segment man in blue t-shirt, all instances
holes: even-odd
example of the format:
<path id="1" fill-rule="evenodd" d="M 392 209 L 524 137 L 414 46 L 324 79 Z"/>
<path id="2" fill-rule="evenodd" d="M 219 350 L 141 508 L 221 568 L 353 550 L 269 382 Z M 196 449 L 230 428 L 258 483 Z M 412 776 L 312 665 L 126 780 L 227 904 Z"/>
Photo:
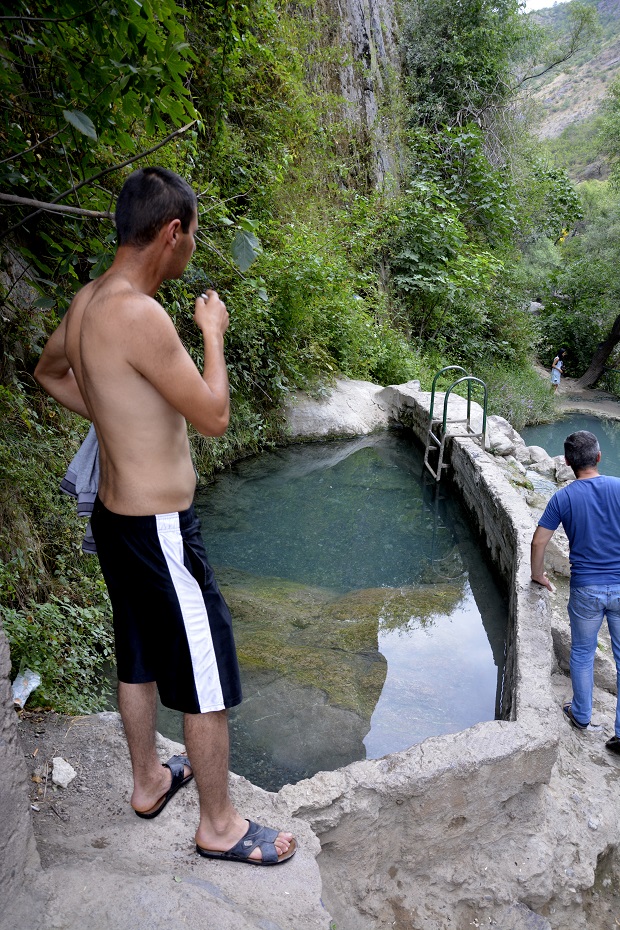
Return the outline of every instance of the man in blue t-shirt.
<path id="1" fill-rule="evenodd" d="M 561 522 L 569 541 L 571 570 L 570 593 L 568 607 L 571 629 L 570 672 L 574 698 L 563 706 L 564 714 L 575 728 L 582 730 L 589 728 L 592 712 L 593 671 L 599 631 L 606 614 L 616 664 L 619 695 L 616 708 L 615 733 L 606 743 L 607 750 L 620 754 L 620 479 L 599 474 L 598 470 L 601 454 L 597 437 L 589 431 L 579 431 L 569 435 L 564 444 L 565 461 L 573 470 L 577 480 L 556 492 L 548 503 L 532 539 L 531 554 L 531 579 L 553 591 L 553 587 L 544 570 L 545 548 Z"/>

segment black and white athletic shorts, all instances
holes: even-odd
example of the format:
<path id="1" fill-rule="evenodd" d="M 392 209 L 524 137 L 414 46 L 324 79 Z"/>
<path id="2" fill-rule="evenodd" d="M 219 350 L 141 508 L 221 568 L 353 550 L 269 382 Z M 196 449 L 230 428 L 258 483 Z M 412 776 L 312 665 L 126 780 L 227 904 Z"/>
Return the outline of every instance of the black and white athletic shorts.
<path id="1" fill-rule="evenodd" d="M 129 683 L 156 682 L 162 703 L 166 706 L 186 713 L 204 713 L 234 706 L 241 702 L 241 688 L 230 613 L 217 585 L 206 555 L 198 521 L 193 506 L 183 512 L 144 516 L 126 516 L 111 512 L 96 498 L 91 521 L 99 559 L 112 604 L 119 681 Z"/>

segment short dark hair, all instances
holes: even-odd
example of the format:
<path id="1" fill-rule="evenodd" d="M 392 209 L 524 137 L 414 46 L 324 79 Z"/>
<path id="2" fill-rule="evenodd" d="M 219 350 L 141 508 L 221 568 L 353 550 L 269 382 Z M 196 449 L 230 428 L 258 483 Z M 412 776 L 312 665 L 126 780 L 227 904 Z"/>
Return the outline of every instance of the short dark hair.
<path id="1" fill-rule="evenodd" d="M 583 470 L 597 466 L 598 457 L 600 450 L 600 446 L 597 437 L 591 432 L 582 430 L 569 435 L 566 439 L 564 445 L 564 450 L 566 461 L 573 470 L 576 475 Z"/>
<path id="2" fill-rule="evenodd" d="M 168 169 L 160 167 L 148 167 L 132 172 L 125 182 L 117 200 L 115 220 L 119 245 L 145 246 L 152 242 L 161 228 L 174 219 L 180 219 L 182 232 L 187 233 L 197 207 L 197 198 L 189 184 L 181 177 Z"/>

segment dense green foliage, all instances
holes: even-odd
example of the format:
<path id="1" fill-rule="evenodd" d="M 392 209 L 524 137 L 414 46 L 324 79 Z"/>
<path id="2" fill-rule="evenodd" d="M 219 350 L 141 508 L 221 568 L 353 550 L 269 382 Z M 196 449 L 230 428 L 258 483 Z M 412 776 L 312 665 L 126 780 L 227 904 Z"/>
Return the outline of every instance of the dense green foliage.
<path id="1" fill-rule="evenodd" d="M 39 672 L 43 681 L 35 696 L 61 710 L 79 712 L 97 709 L 101 703 L 101 673 L 113 650 L 108 600 L 96 559 L 79 556 L 85 521 L 77 519 L 75 504 L 58 491 L 67 455 L 76 450 L 86 428 L 80 419 L 29 396 L 19 384 L 0 387 L 0 418 L 3 426 L 0 435 L 0 587 L 0 617 L 10 639 L 14 671 L 30 668 Z"/>
<path id="2" fill-rule="evenodd" d="M 620 187 L 620 79 L 616 79 L 609 88 L 600 125 L 600 145 L 612 166 L 612 181 L 616 187 Z"/>
<path id="3" fill-rule="evenodd" d="M 617 259 L 619 242 L 620 202 L 620 84 L 616 81 L 610 85 L 603 106 L 595 117 L 566 131 L 548 150 L 574 172 L 582 165 L 598 166 L 603 179 L 611 172 L 610 180 L 589 180 L 580 184 L 578 190 L 581 202 L 581 219 L 570 233 L 563 234 L 554 244 L 541 247 L 535 242 L 528 255 L 530 278 L 539 277 L 541 293 L 545 293 L 546 308 L 541 320 L 542 348 L 547 362 L 562 344 L 570 351 L 568 369 L 571 374 L 581 377 L 588 368 L 595 354 L 610 334 L 620 312 L 620 282 Z M 601 385 L 617 392 L 620 381 L 616 372 L 609 371 L 600 380 Z M 620 353 L 612 351 L 606 360 L 607 369 L 620 367 Z M 610 34 L 611 23 L 603 21 L 604 34 Z M 574 161 L 569 158 L 569 143 L 574 143 Z M 613 24 L 612 37 L 617 34 L 617 24 Z"/>
<path id="4" fill-rule="evenodd" d="M 169 0 L 106 0 L 85 10 L 78 0 L 39 0 L 35 15 L 21 0 L 0 19 L 2 55 L 0 145 L 0 205 L 4 311 L 0 332 L 4 354 L 0 386 L 6 425 L 0 446 L 3 467 L 0 500 L 1 610 L 12 641 L 14 668 L 30 663 L 45 675 L 40 697 L 64 708 L 90 708 L 98 698 L 97 672 L 111 651 L 108 609 L 96 562 L 79 554 L 79 527 L 69 503 L 58 498 L 57 483 L 83 428 L 37 390 L 31 375 L 42 345 L 80 284 L 106 270 L 114 250 L 114 200 L 127 173 L 137 164 L 158 163 L 184 174 L 199 193 L 199 248 L 183 279 L 165 284 L 160 295 L 198 366 L 202 364 L 200 339 L 192 321 L 193 298 L 207 287 L 216 286 L 232 313 L 226 348 L 230 371 L 233 416 L 229 431 L 218 441 L 191 436 L 198 468 L 203 478 L 237 458 L 283 440 L 281 409 L 289 393 L 296 388 L 320 391 L 338 374 L 392 384 L 418 377 L 428 387 L 435 370 L 449 362 L 462 363 L 490 381 L 491 412 L 504 413 L 517 425 L 549 416 L 549 394 L 528 365 L 540 335 L 526 309 L 543 280 L 539 256 L 553 254 L 580 216 L 580 205 L 564 173 L 543 160 L 510 113 L 514 94 L 537 32 L 516 1 L 403 0 L 400 4 L 404 73 L 369 54 L 354 62 L 356 78 L 382 88 L 379 117 L 389 125 L 393 176 L 378 184 L 376 126 L 366 125 L 341 96 L 340 72 L 351 63 L 327 0 L 283 5 L 271 0 L 189 0 L 182 9 Z"/>
<path id="5" fill-rule="evenodd" d="M 547 359 L 561 346 L 568 348 L 570 355 L 568 367 L 571 374 L 578 376 L 584 373 L 598 345 L 606 336 L 620 310 L 620 272 L 617 259 L 620 242 L 620 194 L 612 189 L 609 182 L 590 181 L 580 185 L 584 216 L 575 233 L 560 243 L 557 250 L 555 267 L 549 281 L 552 288 L 542 319 L 546 355 Z M 609 367 L 620 367 L 612 359 Z"/>
<path id="6" fill-rule="evenodd" d="M 436 127 L 473 122 L 483 117 L 491 110 L 502 106 L 510 97 L 513 80 L 511 62 L 529 35 L 531 20 L 519 15 L 519 0 L 472 0 L 466 3 L 455 3 L 450 0 L 417 0 L 404 4 L 404 35 L 407 91 L 410 101 L 412 119 L 423 125 Z"/>
<path id="7" fill-rule="evenodd" d="M 114 186 L 110 191 L 105 184 L 117 164 L 136 155 L 142 138 L 155 139 L 197 115 L 185 83 L 191 53 L 178 14 L 182 12 L 173 2 L 122 0 L 118 3 L 107 0 L 87 8 L 77 0 L 39 0 L 33 17 L 21 1 L 2 22 L 2 68 L 0 72 L 1 121 L 0 150 L 0 192 L 53 204 L 71 202 L 71 206 L 105 214 L 112 208 Z M 31 263 L 28 280 L 41 294 L 37 307 L 66 306 L 67 296 L 54 292 L 62 282 L 63 289 L 75 287 L 83 277 L 82 263 L 91 261 L 93 277 L 103 271 L 110 248 L 111 223 L 87 222 L 78 214 L 61 220 L 42 215 L 32 208 L 14 223 L 15 207 L 12 216 L 3 211 L 9 226 L 6 237 L 18 231 L 19 253 Z"/>
<path id="8" fill-rule="evenodd" d="M 574 181 L 589 179 L 606 180 L 609 168 L 600 153 L 599 133 L 602 126 L 602 117 L 599 112 L 580 122 L 570 124 L 559 136 L 545 141 L 543 148 L 550 156 L 553 163 L 565 170 Z"/>

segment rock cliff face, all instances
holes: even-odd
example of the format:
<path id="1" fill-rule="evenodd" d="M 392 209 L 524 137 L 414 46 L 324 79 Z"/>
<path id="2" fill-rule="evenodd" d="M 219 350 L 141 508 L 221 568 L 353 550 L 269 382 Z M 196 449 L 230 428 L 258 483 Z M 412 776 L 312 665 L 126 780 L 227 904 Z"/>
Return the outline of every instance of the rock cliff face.
<path id="1" fill-rule="evenodd" d="M 318 20 L 323 42 L 336 53 L 331 60 L 333 64 L 321 68 L 321 73 L 313 75 L 331 92 L 342 99 L 342 115 L 346 122 L 356 127 L 362 142 L 360 149 L 368 163 L 360 165 L 360 170 L 366 170 L 370 182 L 378 185 L 393 182 L 397 157 L 393 132 L 394 114 L 389 121 L 385 118 L 392 104 L 400 65 L 396 11 L 394 0 L 321 0 L 313 6 L 312 15 Z"/>

